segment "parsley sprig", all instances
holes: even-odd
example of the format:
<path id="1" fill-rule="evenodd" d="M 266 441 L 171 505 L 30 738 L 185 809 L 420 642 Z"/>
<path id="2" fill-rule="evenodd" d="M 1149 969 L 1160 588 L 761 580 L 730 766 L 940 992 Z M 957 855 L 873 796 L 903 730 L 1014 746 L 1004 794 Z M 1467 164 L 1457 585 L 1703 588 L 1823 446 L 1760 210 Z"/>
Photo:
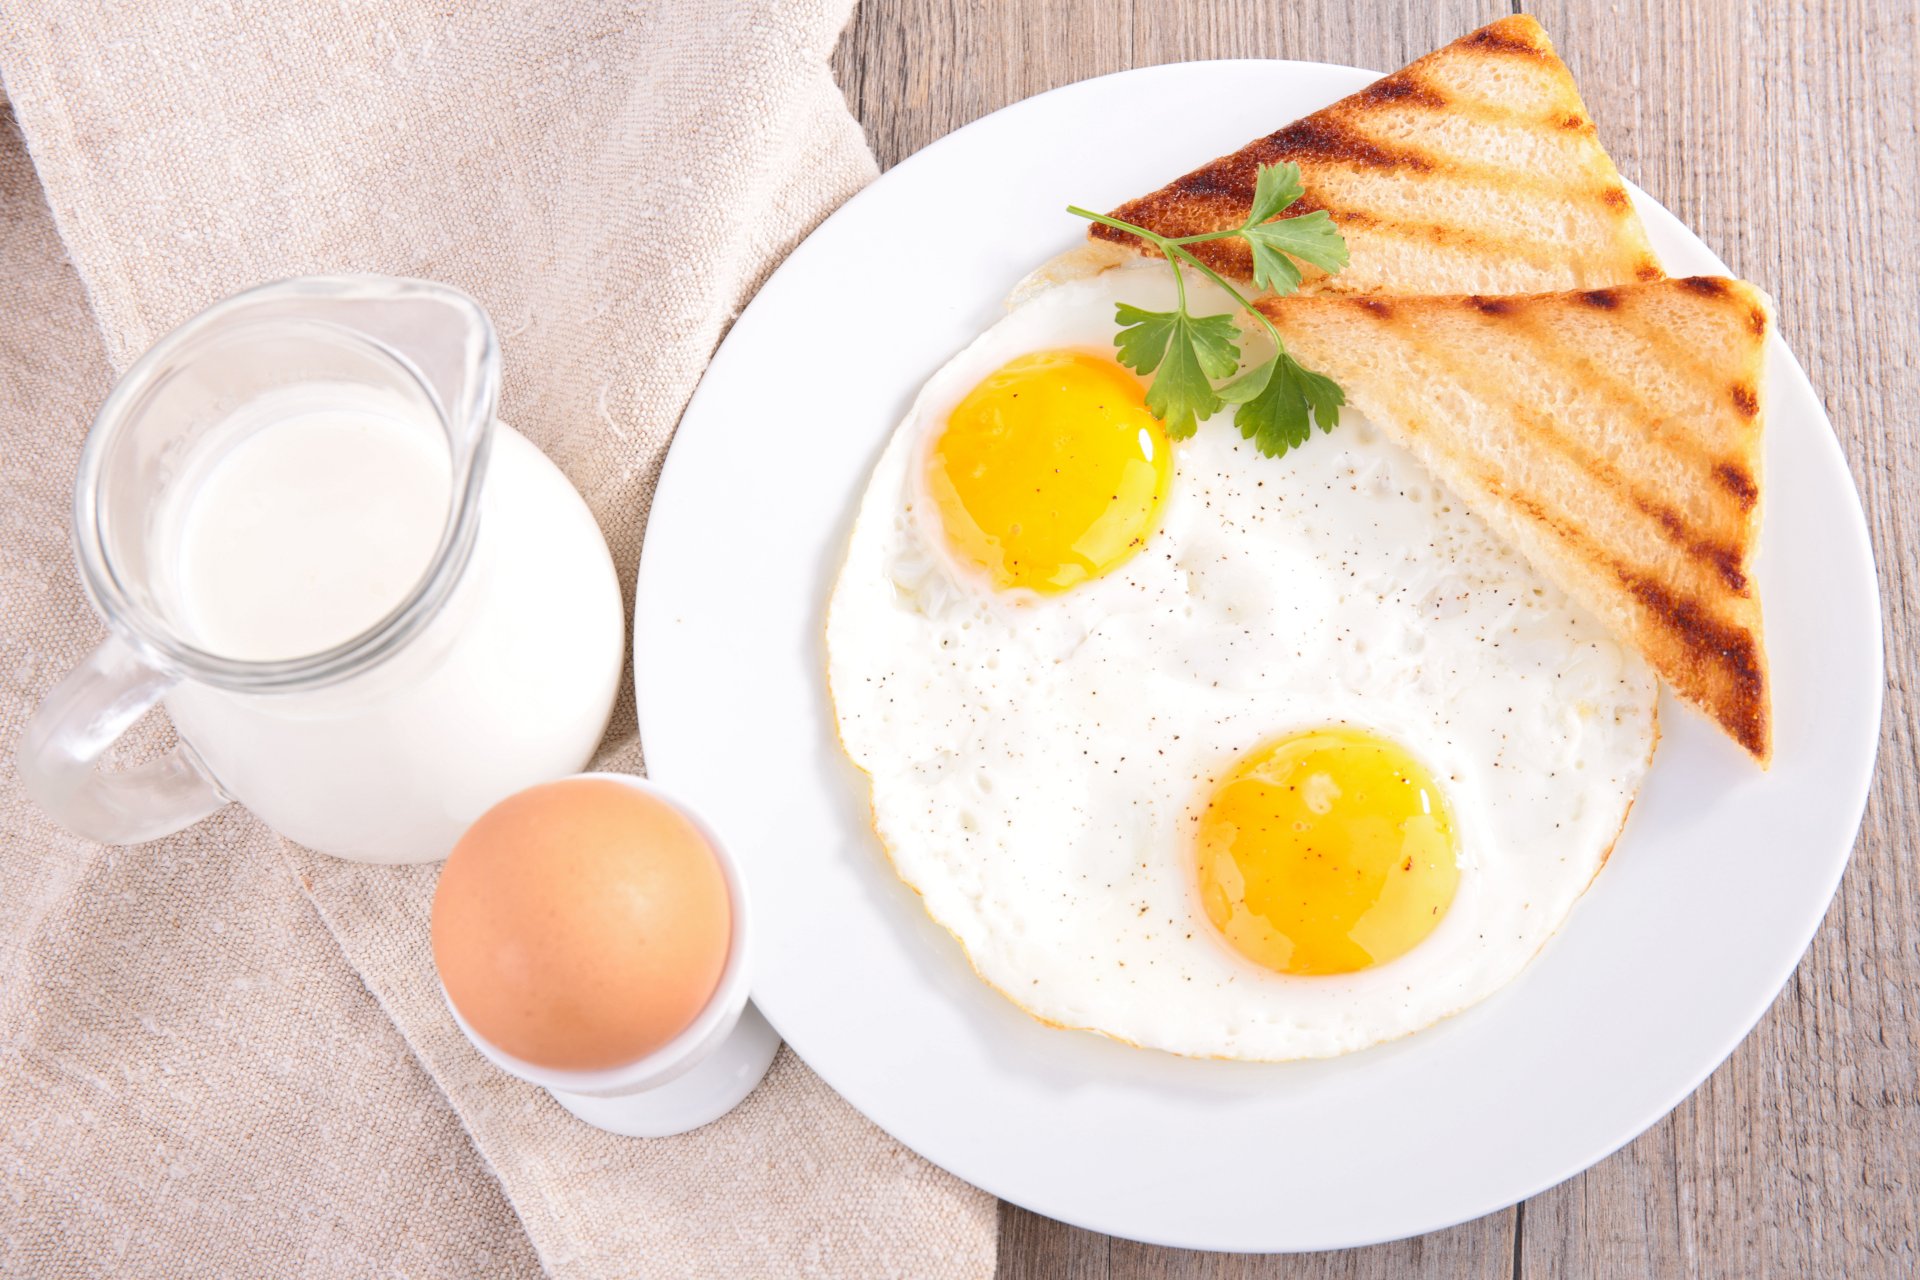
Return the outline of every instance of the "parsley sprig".
<path id="1" fill-rule="evenodd" d="M 1118 362 L 1151 378 L 1145 403 L 1175 439 L 1192 435 L 1199 421 L 1234 403 L 1236 427 L 1266 456 L 1277 457 L 1308 440 L 1314 423 L 1327 432 L 1337 423 L 1345 395 L 1334 381 L 1302 366 L 1288 355 L 1278 330 L 1245 296 L 1187 249 L 1187 245 L 1240 237 L 1251 247 L 1254 285 L 1281 297 L 1294 292 L 1303 279 L 1297 261 L 1334 273 L 1348 264 L 1347 246 L 1325 210 L 1275 220 L 1304 193 L 1298 165 L 1286 163 L 1260 167 L 1248 220 L 1239 227 L 1182 237 L 1166 237 L 1139 226 L 1072 205 L 1067 212 L 1136 236 L 1158 249 L 1173 269 L 1178 289 L 1176 310 L 1161 313 L 1118 303 L 1116 345 Z M 1239 374 L 1241 329 L 1231 314 L 1195 316 L 1189 312 L 1183 264 L 1210 279 L 1265 328 L 1275 346 L 1275 357 Z"/>

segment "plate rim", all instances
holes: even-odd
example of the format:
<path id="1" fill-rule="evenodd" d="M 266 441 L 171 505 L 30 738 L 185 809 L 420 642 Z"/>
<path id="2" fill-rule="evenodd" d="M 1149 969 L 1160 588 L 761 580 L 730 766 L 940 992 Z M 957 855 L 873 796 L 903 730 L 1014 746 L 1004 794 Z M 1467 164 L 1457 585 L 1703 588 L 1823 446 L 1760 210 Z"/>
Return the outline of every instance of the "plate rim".
<path id="1" fill-rule="evenodd" d="M 1807 899 L 1807 926 L 1796 933 L 1791 956 L 1762 986 L 1765 990 L 1737 1020 L 1737 1030 L 1646 1119 L 1620 1138 L 1578 1156 L 1559 1173 L 1522 1194 L 1465 1218 L 1445 1214 L 1407 1230 L 1301 1246 L 1249 1246 L 1130 1231 L 1040 1204 L 1009 1192 L 992 1173 L 938 1159 L 859 1107 L 822 1072 L 822 1081 L 906 1148 L 989 1194 L 1074 1226 L 1152 1244 L 1204 1251 L 1305 1252 L 1357 1247 L 1420 1236 L 1512 1207 L 1607 1159 L 1659 1123 L 1723 1065 L 1760 1022 L 1793 977 L 1828 914 L 1851 857 L 1879 769 L 1878 746 L 1885 710 L 1885 618 L 1875 553 L 1860 494 L 1822 398 L 1777 330 L 1769 339 L 1828 432 L 1825 443 L 1846 476 L 1852 497 L 1851 520 L 1842 534 L 1855 546 L 1872 582 L 1870 600 L 1876 655 L 1871 741 L 1855 790 L 1845 807 L 1852 834 L 1824 877 L 1817 903 Z M 897 163 L 823 219 L 768 276 L 738 316 L 742 321 L 812 239 L 844 216 L 938 161 L 957 140 L 1042 100 L 1086 90 L 1087 86 L 1207 68 L 1259 68 L 1264 73 L 1296 69 L 1352 75 L 1356 90 L 1384 73 L 1339 64 L 1289 59 L 1236 58 L 1187 60 L 1125 69 L 1064 84 L 1003 106 L 946 134 Z M 666 544 L 677 539 L 643 537 L 634 601 L 633 662 L 641 744 L 651 770 L 659 765 L 647 743 L 648 679 L 643 674 L 647 615 L 670 612 L 650 603 Z M 651 535 L 660 495 L 682 482 L 676 467 L 686 420 L 698 414 L 710 382 L 704 374 L 686 407 L 662 465 L 646 530 Z M 1665 221 L 1711 259 L 1722 274 L 1734 274 L 1691 228 L 1631 181 L 1626 181 L 1637 208 L 1648 222 Z M 740 329 L 738 321 L 713 354 L 716 362 Z M 862 472 L 852 494 L 856 500 L 866 473 Z"/>

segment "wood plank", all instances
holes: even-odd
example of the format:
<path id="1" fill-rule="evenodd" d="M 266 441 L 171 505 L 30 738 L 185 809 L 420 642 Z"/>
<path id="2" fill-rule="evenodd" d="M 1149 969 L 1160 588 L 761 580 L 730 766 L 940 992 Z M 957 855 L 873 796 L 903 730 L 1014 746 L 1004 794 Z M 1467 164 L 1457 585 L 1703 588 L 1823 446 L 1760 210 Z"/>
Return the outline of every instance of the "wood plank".
<path id="1" fill-rule="evenodd" d="M 1514 1265 L 1513 1211 L 1506 1211 L 1460 1226 L 1408 1240 L 1359 1249 L 1312 1254 L 1280 1255 L 1215 1254 L 1163 1249 L 1115 1239 L 1111 1244 L 1111 1280 L 1409 1280 L 1416 1277 L 1444 1280 L 1508 1280 Z"/>
<path id="2" fill-rule="evenodd" d="M 1904 852 L 1920 848 L 1920 769 L 1916 769 L 1916 575 L 1899 551 L 1920 544 L 1920 512 L 1903 504 L 1920 478 L 1911 406 L 1920 402 L 1920 296 L 1914 263 L 1920 195 L 1915 7 L 1854 0 L 1727 0 L 1678 7 L 1653 0 L 1542 0 L 1533 7 L 1561 47 L 1622 170 L 1667 203 L 1730 262 L 1779 298 L 1782 327 L 1826 400 L 1867 503 L 1888 615 L 1889 700 L 1878 781 L 1859 850 L 1833 910 L 1786 994 L 1732 1059 L 1671 1117 L 1614 1157 L 1521 1208 L 1414 1241 L 1319 1256 L 1264 1258 L 1161 1250 L 1074 1230 L 1009 1206 L 1002 1208 L 1002 1277 L 1738 1276 L 1914 1274 L 1920 1218 L 1920 878 Z M 834 64 L 884 167 L 985 112 L 1063 83 L 1132 66 L 1206 57 L 1292 57 L 1389 69 L 1509 9 L 1493 2 L 1253 5 L 1222 0 L 993 0 L 863 0 Z"/>
<path id="3" fill-rule="evenodd" d="M 1108 1280 L 1110 1273 L 1110 1248 L 1114 1242 L 1109 1237 L 1056 1222 L 1003 1202 L 999 1214 L 1000 1235 L 997 1280 Z"/>

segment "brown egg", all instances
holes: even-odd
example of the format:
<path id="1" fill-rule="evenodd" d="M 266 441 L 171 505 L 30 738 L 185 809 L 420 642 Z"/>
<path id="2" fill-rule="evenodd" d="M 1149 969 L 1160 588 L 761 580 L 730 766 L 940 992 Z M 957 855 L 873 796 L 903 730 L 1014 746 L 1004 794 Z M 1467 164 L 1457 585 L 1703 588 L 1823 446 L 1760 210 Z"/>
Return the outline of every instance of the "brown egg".
<path id="1" fill-rule="evenodd" d="M 481 1037 L 511 1056 L 552 1069 L 602 1069 L 630 1063 L 667 1043 L 692 1023 L 717 989 L 731 941 L 730 895 L 717 857 L 698 829 L 673 807 L 636 788 L 608 779 L 578 778 L 537 786 L 512 796 L 485 813 L 459 841 L 442 870 L 432 909 L 432 948 L 442 983 L 461 1016 Z"/>

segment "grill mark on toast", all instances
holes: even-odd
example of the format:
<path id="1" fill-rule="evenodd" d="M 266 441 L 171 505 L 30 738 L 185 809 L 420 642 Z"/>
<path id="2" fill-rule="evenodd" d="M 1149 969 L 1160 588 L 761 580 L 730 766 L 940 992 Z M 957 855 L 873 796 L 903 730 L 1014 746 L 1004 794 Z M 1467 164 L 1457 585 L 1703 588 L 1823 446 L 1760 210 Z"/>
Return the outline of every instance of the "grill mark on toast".
<path id="1" fill-rule="evenodd" d="M 1446 89 L 1424 80 L 1410 77 L 1403 71 L 1380 81 L 1316 113 L 1334 116 L 1362 126 L 1377 115 L 1411 116 L 1410 108 L 1418 107 L 1445 113 L 1449 119 L 1491 126 L 1511 126 L 1534 133 L 1572 133 L 1588 135 L 1598 132 L 1590 117 L 1559 104 L 1542 111 L 1525 111 L 1504 103 L 1448 97 Z M 1374 90 L 1391 82 L 1410 83 L 1418 87 L 1411 94 L 1395 86 L 1376 97 Z"/>
<path id="2" fill-rule="evenodd" d="M 1443 109 L 1452 105 L 1452 101 L 1443 91 L 1407 70 L 1384 77 L 1346 99 L 1342 103 L 1355 106 L 1385 104 Z"/>
<path id="3" fill-rule="evenodd" d="M 1486 236 L 1451 225 L 1422 223 L 1383 217 L 1371 211 L 1328 204 L 1308 194 L 1290 208 L 1288 214 L 1326 211 L 1343 233 L 1358 232 L 1488 256 L 1519 260 L 1545 273 L 1569 268 L 1565 247 L 1553 242 Z M 1240 241 L 1224 240 L 1189 245 L 1188 250 L 1217 270 L 1245 279 L 1250 275 L 1251 251 Z M 1353 286 L 1343 283 L 1344 275 L 1329 276 L 1308 264 L 1301 264 L 1307 280 L 1323 282 L 1323 293 L 1358 295 L 1378 286 Z M 1164 220 L 1163 234 L 1190 234 L 1203 229 L 1217 229 L 1211 221 L 1203 226 L 1196 220 Z M 1094 234 L 1099 238 L 1127 244 L 1139 251 L 1150 251 L 1137 237 L 1095 225 Z M 1538 287 L 1549 291 L 1555 286 L 1545 282 Z M 1124 206 L 1115 216 L 1127 219 Z"/>
<path id="4" fill-rule="evenodd" d="M 1582 384 L 1616 407 L 1622 414 L 1650 424 L 1656 441 L 1683 461 L 1691 462 L 1701 469 L 1729 466 L 1739 471 L 1739 464 L 1725 459 L 1696 435 L 1670 429 L 1668 414 L 1654 412 L 1631 387 L 1599 365 L 1581 349 L 1566 342 L 1553 330 L 1543 325 L 1531 327 L 1531 335 L 1548 362 L 1565 364 L 1576 371 Z"/>
<path id="5" fill-rule="evenodd" d="M 1237 200 L 1251 197 L 1253 184 L 1237 171 L 1237 167 L 1216 163 L 1182 176 L 1163 190 L 1186 196 L 1227 196 Z"/>
<path id="6" fill-rule="evenodd" d="M 1272 163 L 1282 160 L 1310 160 L 1348 165 L 1360 169 L 1393 168 L 1420 173 L 1429 172 L 1436 167 L 1430 154 L 1414 149 L 1388 145 L 1366 135 L 1344 118 L 1323 113 L 1291 124 L 1272 134 L 1259 145 L 1267 155 L 1260 163 Z"/>
<path id="7" fill-rule="evenodd" d="M 1744 569 L 1742 552 L 1739 547 L 1717 542 L 1692 530 L 1685 518 L 1664 503 L 1646 501 L 1640 494 L 1629 491 L 1629 496 L 1639 510 L 1658 521 L 1674 541 L 1681 544 L 1693 556 L 1711 566 L 1731 592 L 1744 597 L 1751 596 L 1751 586 Z"/>
<path id="8" fill-rule="evenodd" d="M 1537 59 L 1549 53 L 1550 49 L 1544 48 L 1531 37 L 1531 32 L 1524 27 L 1516 31 L 1516 25 L 1511 19 L 1504 19 L 1479 30 L 1455 43 L 1457 47 L 1479 51 L 1522 56 Z"/>
<path id="9" fill-rule="evenodd" d="M 1516 258 L 1543 270 L 1566 266 L 1565 248 L 1547 242 L 1490 236 L 1453 226 L 1384 217 L 1371 212 L 1334 206 L 1326 210 L 1342 230 L 1356 229 L 1390 238 L 1415 241 L 1486 254 Z"/>
<path id="10" fill-rule="evenodd" d="M 1617 312 L 1616 321 L 1620 327 L 1647 345 L 1669 351 L 1698 385 L 1709 387 L 1720 385 L 1726 388 L 1725 395 L 1748 429 L 1755 425 L 1760 409 L 1756 387 L 1744 381 L 1726 382 L 1722 367 L 1701 359 L 1694 354 L 1697 348 L 1660 326 L 1647 324 L 1630 306 Z M 1698 296 L 1727 304 L 1715 309 L 1725 316 L 1731 316 L 1735 307 L 1741 314 L 1740 330 L 1752 334 L 1751 309 L 1733 298 L 1733 282 L 1717 277 L 1688 277 L 1676 279 L 1676 285 Z M 1612 290 L 1618 298 L 1627 298 L 1627 292 Z"/>
<path id="11" fill-rule="evenodd" d="M 1755 477 L 1742 465 L 1731 461 L 1717 464 L 1711 473 L 1724 489 L 1738 500 L 1743 511 L 1751 511 L 1757 502 L 1759 490 Z"/>
<path id="12" fill-rule="evenodd" d="M 1499 385 L 1438 351 L 1419 326 L 1417 310 L 1413 321 L 1395 326 L 1394 334 L 1426 362 L 1446 370 L 1451 377 L 1470 388 L 1479 399 L 1499 409 L 1561 455 L 1593 486 L 1621 494 L 1627 504 L 1661 531 L 1667 543 L 1681 553 L 1682 559 L 1719 577 L 1728 589 L 1743 596 L 1751 593 L 1740 547 L 1719 541 L 1677 509 L 1624 474 L 1618 466 L 1566 432 L 1557 422 L 1506 394 Z M 1510 299 L 1469 298 L 1466 307 L 1482 314 L 1507 315 L 1521 308 Z M 1493 332 L 1532 342 L 1538 326 L 1529 324 L 1522 328 L 1510 325 Z M 1642 405 L 1634 405 L 1636 421 L 1652 416 Z"/>
<path id="13" fill-rule="evenodd" d="M 1679 635 L 1689 651 L 1712 661 L 1733 686 L 1732 705 L 1715 710 L 1716 719 L 1751 753 L 1760 758 L 1766 755 L 1769 721 L 1759 649 L 1752 634 L 1705 612 L 1695 602 L 1674 597 L 1661 583 L 1643 575 L 1623 571 L 1619 576 L 1623 586 L 1670 631 Z"/>
<path id="14" fill-rule="evenodd" d="M 1629 217 L 1632 208 L 1624 189 L 1609 183 L 1577 185 L 1562 176 L 1541 174 L 1532 168 L 1513 168 L 1438 154 L 1401 142 L 1378 138 L 1342 122 L 1339 130 L 1357 150 L 1366 153 L 1366 163 L 1349 156 L 1279 148 L 1263 155 L 1260 163 L 1312 161 L 1333 164 L 1345 163 L 1355 171 L 1390 167 L 1418 173 L 1436 173 L 1439 180 L 1478 185 L 1491 190 L 1532 194 L 1547 202 L 1557 201 L 1583 213 L 1601 212 L 1608 220 L 1619 221 Z M 1250 201 L 1253 180 L 1249 177 L 1240 191 Z M 1314 123 L 1310 117 L 1287 130 Z M 1315 183 L 1310 174 L 1305 178 L 1310 189 Z M 1375 155 L 1390 159 L 1372 160 Z"/>
<path id="15" fill-rule="evenodd" d="M 1691 276 L 1678 279 L 1678 284 L 1691 292 L 1710 298 L 1725 298 L 1729 292 L 1728 284 L 1721 278 L 1709 276 Z"/>

